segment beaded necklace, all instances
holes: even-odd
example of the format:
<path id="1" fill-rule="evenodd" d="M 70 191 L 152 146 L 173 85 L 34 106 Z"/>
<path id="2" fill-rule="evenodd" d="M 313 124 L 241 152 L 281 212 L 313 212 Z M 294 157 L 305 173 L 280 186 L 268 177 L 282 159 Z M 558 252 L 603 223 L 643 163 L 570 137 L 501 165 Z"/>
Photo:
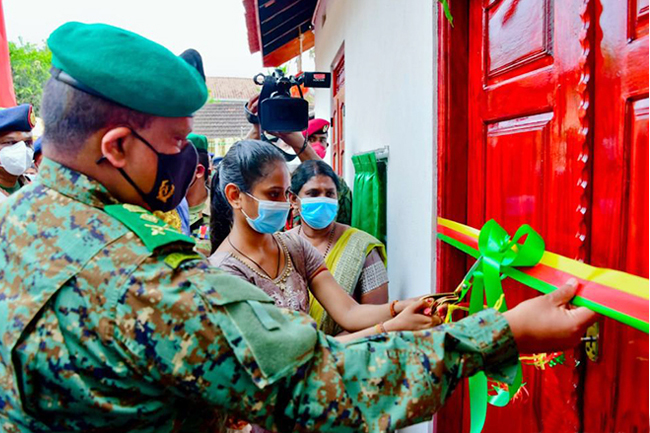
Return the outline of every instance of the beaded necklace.
<path id="1" fill-rule="evenodd" d="M 285 291 L 287 281 L 293 270 L 292 261 L 285 244 L 279 237 L 273 236 L 278 246 L 279 251 L 278 256 L 278 270 L 276 273 L 277 276 L 274 280 L 258 263 L 235 247 L 230 240 L 229 237 L 227 239 L 230 245 L 236 252 L 256 265 L 262 272 L 260 272 L 245 261 L 239 256 L 235 254 L 231 255 L 240 262 L 257 275 L 272 282 L 283 292 Z M 286 261 L 284 270 L 279 276 L 279 267 L 281 260 L 281 254 L 284 254 L 285 260 Z"/>

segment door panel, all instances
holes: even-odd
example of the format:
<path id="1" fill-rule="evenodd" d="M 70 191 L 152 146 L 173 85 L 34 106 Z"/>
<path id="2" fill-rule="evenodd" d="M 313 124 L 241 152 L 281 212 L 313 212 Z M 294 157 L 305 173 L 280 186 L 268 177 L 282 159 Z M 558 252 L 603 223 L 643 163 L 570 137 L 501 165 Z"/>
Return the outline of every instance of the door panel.
<path id="1" fill-rule="evenodd" d="M 648 0 L 630 0 L 629 3 L 628 13 L 630 18 L 629 20 L 628 37 L 631 40 L 639 38 L 648 35 L 648 24 L 649 4 Z"/>
<path id="2" fill-rule="evenodd" d="M 628 184 L 628 199 L 626 216 L 624 220 L 627 231 L 625 239 L 634 240 L 634 247 L 625 251 L 625 270 L 637 275 L 648 275 L 648 252 L 649 246 L 648 217 L 649 213 L 648 204 L 648 181 L 649 175 L 648 171 L 649 139 L 648 133 L 649 125 L 648 119 L 649 109 L 647 96 L 642 99 L 630 102 L 627 110 L 629 117 L 629 131 L 626 135 L 627 154 L 629 167 L 627 171 L 625 184 Z"/>
<path id="3" fill-rule="evenodd" d="M 549 159 L 547 155 L 551 146 L 550 139 L 550 123 L 553 117 L 553 113 L 544 113 L 536 115 L 487 124 L 487 136 L 485 140 L 487 144 L 485 180 L 486 190 L 486 213 L 503 225 L 516 228 L 524 222 L 542 228 L 541 207 L 545 201 L 543 195 L 546 164 Z M 521 181 L 511 181 L 514 179 L 521 179 Z M 518 155 L 511 159 L 510 155 Z"/>
<path id="4" fill-rule="evenodd" d="M 596 10 L 599 26 L 596 36 L 595 76 L 596 84 L 594 92 L 596 102 L 593 171 L 593 236 L 591 256 L 594 265 L 624 270 L 648 278 L 648 1 L 601 0 Z M 645 432 L 649 431 L 648 396 L 648 335 L 607 319 L 600 321 L 599 361 L 587 363 L 584 390 L 584 431 L 611 432 Z"/>
<path id="5" fill-rule="evenodd" d="M 479 228 L 486 220 L 494 218 L 512 235 L 521 224 L 528 223 L 543 235 L 549 250 L 577 258 L 587 237 L 576 237 L 586 216 L 576 211 L 588 190 L 577 186 L 583 167 L 578 158 L 586 139 L 578 108 L 585 100 L 580 82 L 586 57 L 578 35 L 584 26 L 581 14 L 582 2 L 574 0 L 556 4 L 551 0 L 504 0 L 500 1 L 470 1 L 469 104 L 468 223 Z M 524 367 L 525 388 L 519 398 L 504 408 L 489 407 L 484 432 L 501 432 L 507 424 L 510 431 L 580 431 L 578 394 L 579 372 L 574 366 L 573 353 L 568 353 L 566 365 L 540 371 L 530 367 Z M 509 309 L 527 298 L 536 296 L 537 292 L 509 280 L 504 286 Z"/>
<path id="6" fill-rule="evenodd" d="M 544 64 L 552 63 L 552 31 L 553 21 L 551 0 L 508 0 L 504 1 L 494 1 L 487 5 L 484 11 L 485 33 L 485 67 L 486 81 L 512 71 L 508 77 L 521 74 L 537 68 Z M 522 29 L 526 29 L 526 36 L 522 39 L 521 34 Z M 540 58 L 546 61 L 539 62 Z"/>

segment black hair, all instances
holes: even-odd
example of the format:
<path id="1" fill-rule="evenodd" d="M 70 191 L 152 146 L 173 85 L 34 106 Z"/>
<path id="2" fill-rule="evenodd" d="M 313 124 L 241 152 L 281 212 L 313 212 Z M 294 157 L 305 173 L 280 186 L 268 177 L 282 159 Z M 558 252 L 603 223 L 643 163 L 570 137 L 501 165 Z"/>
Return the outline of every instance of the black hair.
<path id="1" fill-rule="evenodd" d="M 202 149 L 198 149 L 197 151 L 198 157 L 198 164 L 202 165 L 205 168 L 206 172 L 206 176 L 210 167 L 210 158 L 208 152 Z"/>
<path id="2" fill-rule="evenodd" d="M 215 171 L 211 183 L 211 200 L 210 231 L 211 249 L 213 253 L 229 234 L 233 221 L 232 209 L 225 196 L 225 186 L 231 183 L 235 185 L 243 192 L 250 192 L 253 186 L 260 180 L 267 176 L 269 164 L 277 162 L 286 163 L 282 154 L 274 145 L 258 140 L 243 140 L 234 144 L 226 154 Z"/>
<path id="3" fill-rule="evenodd" d="M 130 109 L 102 98 L 85 93 L 51 77 L 45 85 L 42 99 L 41 114 L 44 124 L 43 142 L 53 146 L 63 154 L 76 154 L 88 138 L 97 131 L 104 128 L 122 125 L 127 125 L 137 129 L 145 128 L 152 120 L 153 116 Z"/>
<path id="4" fill-rule="evenodd" d="M 323 175 L 331 178 L 335 185 L 337 193 L 340 192 L 340 182 L 338 177 L 330 166 L 322 160 L 308 160 L 299 165 L 292 175 L 291 182 L 291 192 L 298 195 L 300 191 L 307 182 L 314 177 L 319 175 Z"/>

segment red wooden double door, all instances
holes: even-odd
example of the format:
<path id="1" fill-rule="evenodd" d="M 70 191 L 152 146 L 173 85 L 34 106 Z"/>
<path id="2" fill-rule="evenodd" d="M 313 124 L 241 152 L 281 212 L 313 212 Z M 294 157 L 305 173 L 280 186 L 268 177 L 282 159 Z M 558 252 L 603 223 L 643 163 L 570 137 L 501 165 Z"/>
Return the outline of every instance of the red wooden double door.
<path id="1" fill-rule="evenodd" d="M 619 269 L 648 278 L 648 0 L 452 0 L 453 29 L 441 18 L 440 51 L 439 215 L 478 227 L 493 217 L 512 234 L 523 222 L 531 225 L 544 236 L 548 250 L 598 266 Z M 524 366 L 525 389 L 519 398 L 504 408 L 489 407 L 484 432 L 648 432 L 648 335 L 603 318 L 599 323 L 599 357 L 595 362 L 588 359 L 583 348 L 568 353 L 564 365 L 542 371 Z M 462 386 L 436 420 L 439 433 L 469 431 L 468 391 Z M 438 270 L 441 291 L 455 287 L 467 266 L 466 257 L 446 246 L 439 246 Z M 509 307 L 538 294 L 534 290 L 509 282 L 504 285 Z"/>

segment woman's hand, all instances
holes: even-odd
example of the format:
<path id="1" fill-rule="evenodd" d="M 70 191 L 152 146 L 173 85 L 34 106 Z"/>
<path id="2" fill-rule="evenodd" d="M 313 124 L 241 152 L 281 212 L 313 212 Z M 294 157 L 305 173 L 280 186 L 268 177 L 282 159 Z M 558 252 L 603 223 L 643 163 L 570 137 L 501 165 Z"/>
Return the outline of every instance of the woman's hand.
<path id="1" fill-rule="evenodd" d="M 442 319 L 436 314 L 429 316 L 424 314 L 424 310 L 431 306 L 424 300 L 410 299 L 408 300 L 399 302 L 408 302 L 408 306 L 401 311 L 396 317 L 384 323 L 385 331 L 413 331 L 427 329 L 442 323 Z"/>
<path id="2" fill-rule="evenodd" d="M 395 313 L 399 315 L 399 314 L 405 310 L 405 309 L 421 300 L 422 296 L 417 296 L 419 297 L 415 297 L 403 300 L 399 300 L 395 303 L 394 308 Z"/>
<path id="3" fill-rule="evenodd" d="M 576 279 L 572 279 L 555 291 L 546 295 L 527 300 L 503 314 L 509 323 L 520 353 L 530 353 L 551 352 L 571 348 L 577 345 L 589 325 L 595 321 L 597 314 L 584 307 L 573 308 L 569 303 L 576 293 L 578 286 Z"/>

